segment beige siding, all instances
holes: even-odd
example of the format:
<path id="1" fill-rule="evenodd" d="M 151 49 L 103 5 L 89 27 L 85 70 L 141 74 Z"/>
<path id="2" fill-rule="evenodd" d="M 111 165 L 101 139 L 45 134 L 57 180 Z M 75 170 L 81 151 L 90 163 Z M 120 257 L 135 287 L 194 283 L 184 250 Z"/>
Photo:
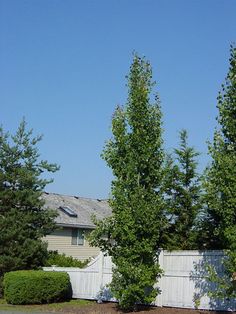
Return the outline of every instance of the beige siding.
<path id="1" fill-rule="evenodd" d="M 88 258 L 94 257 L 98 255 L 100 251 L 98 248 L 92 247 L 91 247 L 86 239 L 86 233 L 85 231 L 85 236 L 84 245 L 73 245 L 71 244 L 72 236 L 72 229 L 70 228 L 59 228 L 61 229 L 55 231 L 52 234 L 45 237 L 44 240 L 48 242 L 48 249 L 51 250 L 56 250 L 60 253 L 64 253 L 68 256 L 73 256 L 71 257 L 77 258 L 81 260 L 90 259 Z"/>

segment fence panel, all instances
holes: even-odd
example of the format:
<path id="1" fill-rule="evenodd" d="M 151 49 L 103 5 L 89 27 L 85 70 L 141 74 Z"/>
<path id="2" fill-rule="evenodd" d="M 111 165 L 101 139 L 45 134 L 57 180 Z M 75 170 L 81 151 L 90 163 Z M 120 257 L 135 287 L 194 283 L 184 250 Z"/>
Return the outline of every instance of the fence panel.
<path id="1" fill-rule="evenodd" d="M 219 276 L 222 276 L 222 259 L 224 255 L 222 251 L 175 251 L 171 252 L 163 251 L 162 263 L 163 263 L 162 267 L 164 271 L 164 275 L 161 281 L 160 285 L 162 292 L 162 306 L 178 307 L 185 308 L 195 308 L 197 305 L 199 309 L 230 310 L 236 310 L 236 303 L 234 300 L 226 301 L 221 300 L 208 296 L 209 291 L 214 291 L 215 287 L 214 284 L 206 280 L 207 271 L 206 269 L 209 264 L 215 267 Z"/>
<path id="2" fill-rule="evenodd" d="M 104 257 L 101 252 L 91 263 L 89 263 L 87 267 L 83 269 L 71 267 L 44 267 L 43 269 L 46 271 L 54 270 L 52 271 L 65 271 L 69 274 L 72 287 L 72 291 L 73 293 L 72 298 L 82 298 L 86 299 L 97 300 L 99 297 L 100 290 L 103 285 L 103 279 Z"/>
<path id="3" fill-rule="evenodd" d="M 156 298 L 155 305 L 160 306 L 187 308 L 194 308 L 197 304 L 199 309 L 230 310 L 236 311 L 236 300 L 226 301 L 220 300 L 207 296 L 208 292 L 214 290 L 214 285 L 205 279 L 206 273 L 206 265 L 210 264 L 215 266 L 220 277 L 222 270 L 221 262 L 223 257 L 223 251 L 172 251 L 174 252 L 161 251 L 159 255 L 160 266 L 164 270 L 164 274 L 156 285 L 161 290 L 161 294 Z M 100 253 L 98 257 L 89 264 L 85 269 L 73 268 L 49 267 L 45 267 L 44 270 L 65 271 L 69 274 L 72 286 L 73 294 L 73 298 L 80 298 L 98 300 L 115 301 L 106 285 L 110 283 L 112 279 L 112 266 L 111 258 Z"/>

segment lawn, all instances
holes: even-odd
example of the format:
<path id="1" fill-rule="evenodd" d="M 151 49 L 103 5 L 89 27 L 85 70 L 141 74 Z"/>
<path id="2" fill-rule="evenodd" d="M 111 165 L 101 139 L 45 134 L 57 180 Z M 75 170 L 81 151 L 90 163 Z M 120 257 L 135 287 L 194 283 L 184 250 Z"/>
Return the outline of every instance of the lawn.
<path id="1" fill-rule="evenodd" d="M 71 300 L 67 302 L 55 303 L 48 304 L 32 305 L 13 305 L 7 304 L 5 300 L 4 299 L 0 299 L 0 311 L 3 310 L 9 310 L 13 311 L 13 310 L 17 311 L 32 312 L 34 311 L 39 312 L 64 312 L 67 310 L 74 308 L 81 308 L 85 307 L 89 305 L 93 305 L 94 303 L 93 301 L 81 300 Z"/>

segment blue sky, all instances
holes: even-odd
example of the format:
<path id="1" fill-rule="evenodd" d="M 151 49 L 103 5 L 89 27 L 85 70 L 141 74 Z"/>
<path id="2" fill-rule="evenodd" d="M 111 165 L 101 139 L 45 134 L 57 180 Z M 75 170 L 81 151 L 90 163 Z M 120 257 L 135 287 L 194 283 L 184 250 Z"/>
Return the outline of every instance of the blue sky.
<path id="1" fill-rule="evenodd" d="M 170 150 L 178 144 L 178 131 L 185 127 L 189 132 L 189 142 L 201 153 L 200 168 L 204 168 L 208 160 L 206 141 L 212 137 L 216 122 L 216 97 L 228 70 L 229 45 L 236 40 L 236 0 L 231 0 L 70 0 L 0 0 L 0 122 L 6 131 L 14 132 L 24 115 L 29 127 L 34 129 L 35 134 L 45 134 L 39 146 L 42 158 L 58 163 L 61 167 L 60 171 L 54 175 L 54 182 L 46 189 L 52 192 L 98 198 L 106 198 L 110 192 L 111 171 L 100 157 L 105 141 L 111 137 L 111 118 L 116 104 L 125 104 L 127 92 L 125 77 L 128 73 L 133 51 L 145 56 L 152 62 L 154 78 L 157 82 L 156 88 L 162 101 L 165 147 Z"/>

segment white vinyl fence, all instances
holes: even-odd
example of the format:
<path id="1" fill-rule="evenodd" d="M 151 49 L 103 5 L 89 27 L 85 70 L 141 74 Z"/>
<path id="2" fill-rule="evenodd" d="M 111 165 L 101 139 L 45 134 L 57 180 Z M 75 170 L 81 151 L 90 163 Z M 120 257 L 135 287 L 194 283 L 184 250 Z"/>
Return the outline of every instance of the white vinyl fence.
<path id="1" fill-rule="evenodd" d="M 228 301 L 224 300 L 218 300 L 213 297 L 208 297 L 208 292 L 214 291 L 214 284 L 208 282 L 205 278 L 206 274 L 206 265 L 212 265 L 216 268 L 219 275 L 222 273 L 222 265 L 223 251 L 172 251 L 174 252 L 161 251 L 159 257 L 160 266 L 164 270 L 164 274 L 156 286 L 160 288 L 162 292 L 155 301 L 155 305 L 160 306 L 187 308 L 195 308 L 197 304 L 199 309 L 226 310 L 236 311 L 236 301 L 232 300 Z M 77 268 L 53 267 L 45 267 L 44 270 L 65 271 L 69 274 L 71 282 L 73 294 L 73 298 L 81 298 L 94 300 L 115 301 L 106 285 L 110 283 L 112 278 L 112 266 L 111 257 L 101 254 L 89 264 L 87 268 L 83 269 Z"/>

